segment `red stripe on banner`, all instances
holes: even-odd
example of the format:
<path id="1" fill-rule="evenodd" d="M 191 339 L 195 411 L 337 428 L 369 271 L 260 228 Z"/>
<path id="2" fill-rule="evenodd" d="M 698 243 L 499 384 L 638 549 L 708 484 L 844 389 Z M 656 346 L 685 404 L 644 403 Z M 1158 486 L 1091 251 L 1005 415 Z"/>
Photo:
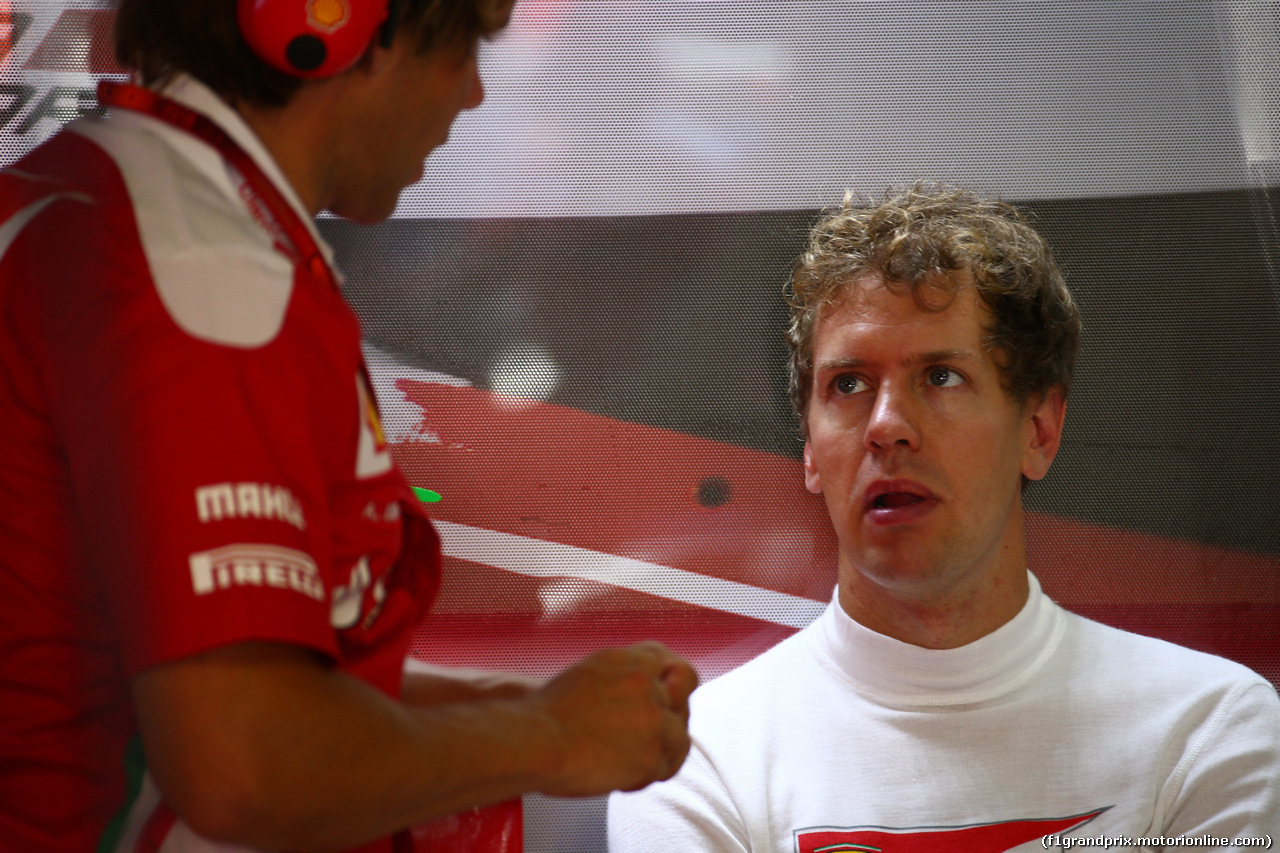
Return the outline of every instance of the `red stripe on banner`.
<path id="1" fill-rule="evenodd" d="M 484 390 L 400 379 L 396 385 L 424 414 L 417 439 L 396 446 L 395 455 L 413 485 L 434 489 L 445 497 L 430 509 L 435 518 L 605 552 L 820 601 L 829 599 L 834 582 L 835 542 L 821 500 L 805 491 L 797 461 L 672 431 L 613 420 L 566 407 L 544 404 L 514 406 Z"/>
<path id="2" fill-rule="evenodd" d="M 1158 638 L 1234 660 L 1251 668 L 1280 687 L 1280 657 L 1276 642 L 1280 635 L 1280 604 L 1243 602 L 1235 604 L 1086 604 L 1070 605 L 1069 609 L 1087 618 L 1133 632 Z"/>
<path id="3" fill-rule="evenodd" d="M 552 675 L 596 649 L 650 640 L 661 642 L 696 665 L 705 678 L 715 676 L 743 664 L 792 634 L 795 629 L 737 615 L 679 604 L 663 610 L 659 601 L 638 608 L 584 611 L 549 617 L 531 613 L 496 614 L 434 613 L 416 631 L 411 654 L 439 665 L 503 670 L 516 669 L 535 675 Z M 1076 605 L 1069 609 L 1095 621 L 1236 660 L 1280 685 L 1280 660 L 1276 656 L 1275 640 L 1280 634 L 1280 604 L 1205 605 Z M 495 571 L 482 595 L 503 598 L 509 589 L 537 585 L 532 579 Z M 469 587 L 486 575 L 482 567 L 468 566 L 449 569 L 452 575 L 466 580 L 446 586 Z"/>
<path id="4" fill-rule="evenodd" d="M 1231 603 L 1246 601 L 1280 603 L 1280 558 L 1219 547 L 1039 513 L 1028 513 L 1029 564 L 1050 595 L 1065 605 L 1099 603 L 1153 604 L 1186 602 Z"/>
<path id="5" fill-rule="evenodd" d="M 551 676 L 598 649 L 624 646 L 648 640 L 660 642 L 693 663 L 705 678 L 721 674 L 760 654 L 796 631 L 791 628 L 709 609 L 689 607 L 661 609 L 660 602 L 642 609 L 581 611 L 549 618 L 533 614 L 431 614 L 415 633 L 410 654 L 441 666 L 521 671 L 534 676 Z M 487 592 L 499 597 L 516 576 L 504 575 Z"/>
<path id="6" fill-rule="evenodd" d="M 645 639 L 660 639 L 713 675 L 746 661 L 795 630 L 765 611 L 779 592 L 818 604 L 829 599 L 835 580 L 836 544 L 822 501 L 804 490 L 800 462 L 680 433 L 606 418 L 566 407 L 508 401 L 481 389 L 399 379 L 396 387 L 424 414 L 416 434 L 392 447 L 411 484 L 442 493 L 431 514 L 444 521 L 526 538 L 528 546 L 560 543 L 597 553 L 602 571 L 554 579 L 555 565 L 508 571 L 466 560 L 448 558 L 441 598 L 417 637 L 419 653 L 440 664 L 509 667 L 535 657 L 533 665 L 551 672 L 594 648 Z M 1032 567 L 1049 595 L 1070 609 L 1103 622 L 1237 659 L 1276 680 L 1275 637 L 1280 635 L 1280 559 L 1031 512 L 1027 517 Z M 758 619 L 717 601 L 714 583 L 695 604 L 665 598 L 658 583 L 627 589 L 635 575 L 608 571 L 613 556 L 638 560 L 654 571 L 668 567 L 761 590 Z M 538 547 L 527 547 L 515 560 L 537 561 Z"/>

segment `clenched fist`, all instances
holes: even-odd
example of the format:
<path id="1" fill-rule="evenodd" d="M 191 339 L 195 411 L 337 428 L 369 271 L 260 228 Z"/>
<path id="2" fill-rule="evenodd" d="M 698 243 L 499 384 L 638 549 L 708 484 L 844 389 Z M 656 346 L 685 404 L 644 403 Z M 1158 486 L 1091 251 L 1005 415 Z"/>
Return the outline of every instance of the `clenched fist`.
<path id="1" fill-rule="evenodd" d="M 560 763 L 542 793 L 561 796 L 589 796 L 616 790 L 634 790 L 675 775 L 691 746 L 687 730 L 689 712 L 688 699 L 699 679 L 690 665 L 658 643 L 642 643 L 623 649 L 613 649 L 596 652 L 546 684 L 529 699 L 541 707 L 560 740 Z"/>

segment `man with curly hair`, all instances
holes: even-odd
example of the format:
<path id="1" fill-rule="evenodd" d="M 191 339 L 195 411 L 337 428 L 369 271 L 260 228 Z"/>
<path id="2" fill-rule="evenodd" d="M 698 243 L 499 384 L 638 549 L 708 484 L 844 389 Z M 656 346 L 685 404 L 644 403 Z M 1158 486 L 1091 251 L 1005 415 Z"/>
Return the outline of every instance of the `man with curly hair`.
<path id="1" fill-rule="evenodd" d="M 388 452 L 363 363 L 356 319 L 343 300 L 331 253 L 311 221 L 322 210 L 367 223 L 386 218 L 459 113 L 481 103 L 477 43 L 507 23 L 511 0 L 122 0 L 116 50 L 135 80 L 101 87 L 107 118 L 80 120 L 0 176 L 0 506 L 0 851 L 44 851 L 408 850 L 408 826 L 530 792 L 583 796 L 639 787 L 675 773 L 687 750 L 687 698 L 697 679 L 690 667 L 656 643 L 602 651 L 545 683 L 513 676 L 405 669 L 409 640 L 440 584 L 439 539 Z"/>
<path id="2" fill-rule="evenodd" d="M 789 282 L 791 395 L 805 436 L 803 474 L 808 490 L 823 497 L 838 541 L 837 587 L 831 605 L 810 627 L 694 694 L 691 756 L 674 780 L 610 799 L 609 840 L 614 853 L 675 849 L 706 851 L 961 851 L 979 853 L 1058 846 L 1067 833 L 1135 838 L 1264 836 L 1280 829 L 1280 703 L 1270 683 L 1238 664 L 1087 621 L 1053 604 L 1027 569 L 1022 496 L 1026 483 L 1045 477 L 1059 448 L 1081 326 L 1078 311 L 1045 242 L 1013 206 L 952 188 L 919 183 L 874 203 L 850 203 L 818 222 Z"/>

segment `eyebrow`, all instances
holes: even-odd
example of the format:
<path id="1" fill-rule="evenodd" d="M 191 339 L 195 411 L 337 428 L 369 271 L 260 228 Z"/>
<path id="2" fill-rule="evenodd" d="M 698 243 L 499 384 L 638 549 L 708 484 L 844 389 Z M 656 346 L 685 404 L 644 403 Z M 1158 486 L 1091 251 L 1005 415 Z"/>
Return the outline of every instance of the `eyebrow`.
<path id="1" fill-rule="evenodd" d="M 976 355 L 970 350 L 939 350 L 924 353 L 904 361 L 905 365 L 916 365 L 961 360 L 972 360 Z M 868 360 L 854 357 L 842 357 L 822 362 L 814 366 L 814 371 L 818 372 L 862 367 L 868 364 Z"/>

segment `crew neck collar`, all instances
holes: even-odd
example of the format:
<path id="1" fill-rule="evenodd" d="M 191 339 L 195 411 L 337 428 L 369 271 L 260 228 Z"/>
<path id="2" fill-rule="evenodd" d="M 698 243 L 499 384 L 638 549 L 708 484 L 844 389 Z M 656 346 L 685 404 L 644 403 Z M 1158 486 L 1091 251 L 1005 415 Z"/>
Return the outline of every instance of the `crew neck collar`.
<path id="1" fill-rule="evenodd" d="M 868 629 L 847 615 L 835 596 L 818 621 L 817 641 L 823 663 L 856 689 L 887 704 L 903 706 L 938 706 L 967 705 L 994 700 L 1021 687 L 1042 668 L 1058 645 L 1065 628 L 1065 613 L 1044 594 L 1035 576 L 1028 573 L 1029 593 L 1026 603 L 1012 619 L 993 632 L 969 644 L 953 649 L 929 649 L 909 644 Z"/>

